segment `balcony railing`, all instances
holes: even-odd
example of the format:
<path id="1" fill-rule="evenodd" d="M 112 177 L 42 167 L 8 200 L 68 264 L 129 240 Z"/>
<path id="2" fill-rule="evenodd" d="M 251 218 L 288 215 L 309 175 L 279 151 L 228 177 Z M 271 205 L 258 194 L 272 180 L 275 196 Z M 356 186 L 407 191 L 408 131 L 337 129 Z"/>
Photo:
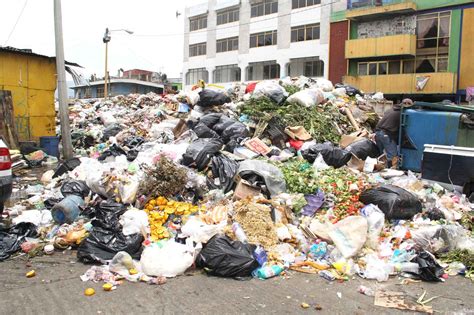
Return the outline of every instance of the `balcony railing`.
<path id="1" fill-rule="evenodd" d="M 348 10 L 346 13 L 346 17 L 349 19 L 369 19 L 375 16 L 386 14 L 403 13 L 413 12 L 416 11 L 417 7 L 416 3 L 412 0 L 348 0 L 347 5 Z"/>
<path id="2" fill-rule="evenodd" d="M 348 0 L 347 3 L 347 9 L 353 9 L 371 7 L 381 6 L 388 5 L 405 2 L 410 2 L 412 1 L 404 0 Z"/>

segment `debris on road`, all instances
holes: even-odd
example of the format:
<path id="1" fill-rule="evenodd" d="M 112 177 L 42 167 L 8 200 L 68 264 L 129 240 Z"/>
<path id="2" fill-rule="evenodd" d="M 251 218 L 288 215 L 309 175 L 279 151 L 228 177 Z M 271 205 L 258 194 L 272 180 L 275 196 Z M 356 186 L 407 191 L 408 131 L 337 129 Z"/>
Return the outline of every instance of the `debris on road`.
<path id="1" fill-rule="evenodd" d="M 446 272 L 473 277 L 472 256 L 474 249 L 472 233 L 472 205 L 466 195 L 443 188 L 439 184 L 422 180 L 420 174 L 385 169 L 386 158 L 370 138 L 378 119 L 369 97 L 348 86 L 333 87 L 331 82 L 302 78 L 260 82 L 254 86 L 238 83 L 225 89 L 210 87 L 164 96 L 154 94 L 119 96 L 108 99 L 78 100 L 70 107 L 75 158 L 59 162 L 54 170 L 49 169 L 56 161 L 36 149 L 24 156 L 30 165 L 50 164 L 39 173 L 26 175 L 41 178 L 41 182 L 21 181 L 16 183 L 12 204 L 3 213 L 9 224 L 0 228 L 0 261 L 22 251 L 30 256 L 50 254 L 70 248 L 76 249 L 79 261 L 97 264 L 80 277 L 84 281 L 104 282 L 103 290 L 112 290 L 124 281 L 164 284 L 168 278 L 184 275 L 189 268 L 201 268 L 209 275 L 241 279 L 253 277 L 263 279 L 277 277 L 288 270 L 321 276 L 329 281 L 347 281 L 354 275 L 383 282 L 395 275 L 441 283 Z M 411 306 L 405 303 L 403 294 L 377 291 L 375 297 L 376 305 L 431 312 L 425 301 L 420 305 Z M 374 290 L 361 286 L 358 291 L 372 297 Z M 447 270 L 437 261 L 440 257 L 450 264 Z M 92 288 L 84 294 L 95 294 Z"/>

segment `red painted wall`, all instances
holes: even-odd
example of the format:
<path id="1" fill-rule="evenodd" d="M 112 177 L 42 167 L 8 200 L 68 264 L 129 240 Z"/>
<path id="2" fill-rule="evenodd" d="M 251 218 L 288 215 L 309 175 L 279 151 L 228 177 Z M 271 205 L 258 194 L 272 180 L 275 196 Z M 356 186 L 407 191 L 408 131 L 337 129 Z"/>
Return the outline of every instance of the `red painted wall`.
<path id="1" fill-rule="evenodd" d="M 345 42 L 348 38 L 348 21 L 342 21 L 338 22 L 334 22 L 330 24 L 330 33 L 329 56 L 329 80 L 335 83 L 342 83 L 342 77 L 347 74 L 347 61 L 345 58 Z"/>

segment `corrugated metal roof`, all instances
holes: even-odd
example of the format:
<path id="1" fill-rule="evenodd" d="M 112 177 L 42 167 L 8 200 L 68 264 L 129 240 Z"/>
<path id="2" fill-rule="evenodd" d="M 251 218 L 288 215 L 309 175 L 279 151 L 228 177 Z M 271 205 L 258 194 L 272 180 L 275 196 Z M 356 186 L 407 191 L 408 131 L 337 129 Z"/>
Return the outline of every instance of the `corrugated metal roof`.
<path id="1" fill-rule="evenodd" d="M 51 59 L 55 59 L 54 55 L 53 57 L 52 57 L 35 53 L 30 49 L 21 49 L 9 46 L 4 47 L 0 45 L 0 52 L 8 52 L 26 55 L 44 58 Z M 76 63 L 65 61 L 65 64 L 69 66 L 73 66 L 82 68 L 82 66 L 81 66 Z"/>

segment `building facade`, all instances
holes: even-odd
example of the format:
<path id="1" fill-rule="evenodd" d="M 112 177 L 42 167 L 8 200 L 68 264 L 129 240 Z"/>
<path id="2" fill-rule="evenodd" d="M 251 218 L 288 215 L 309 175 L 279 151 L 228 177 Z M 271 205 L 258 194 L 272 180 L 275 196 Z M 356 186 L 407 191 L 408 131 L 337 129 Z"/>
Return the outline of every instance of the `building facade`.
<path id="1" fill-rule="evenodd" d="M 132 94 L 145 94 L 152 92 L 159 94 L 163 94 L 165 85 L 156 83 L 133 79 L 123 78 L 111 78 L 108 83 L 108 92 L 109 96 L 125 95 Z M 104 80 L 100 80 L 89 82 L 89 84 L 79 85 L 72 87 L 74 91 L 74 97 L 79 99 L 100 98 L 104 97 Z"/>
<path id="2" fill-rule="evenodd" d="M 185 14 L 183 83 L 187 87 L 192 86 L 200 80 L 210 83 L 222 83 L 240 81 L 250 81 L 304 75 L 310 77 L 327 77 L 328 69 L 329 24 L 331 10 L 343 10 L 346 4 L 345 0 L 210 0 L 205 3 L 186 8 Z"/>
<path id="3" fill-rule="evenodd" d="M 52 136 L 56 135 L 55 126 L 56 128 L 55 118 L 54 95 L 56 88 L 56 63 L 55 58 L 37 54 L 27 49 L 18 49 L 10 47 L 0 47 L 0 90 L 10 91 L 13 105 L 13 113 L 2 113 L 2 115 L 9 115 L 13 116 L 14 127 L 15 135 L 18 141 L 38 141 L 41 136 Z"/>
<path id="4" fill-rule="evenodd" d="M 474 68 L 470 59 L 474 50 L 474 42 L 471 38 L 474 34 L 474 1 L 457 0 L 348 0 L 346 10 L 332 12 L 331 25 L 329 79 L 356 86 L 366 92 L 381 92 L 401 98 L 405 96 L 434 101 L 448 98 L 460 100 L 465 95 L 467 87 L 474 86 Z"/>

